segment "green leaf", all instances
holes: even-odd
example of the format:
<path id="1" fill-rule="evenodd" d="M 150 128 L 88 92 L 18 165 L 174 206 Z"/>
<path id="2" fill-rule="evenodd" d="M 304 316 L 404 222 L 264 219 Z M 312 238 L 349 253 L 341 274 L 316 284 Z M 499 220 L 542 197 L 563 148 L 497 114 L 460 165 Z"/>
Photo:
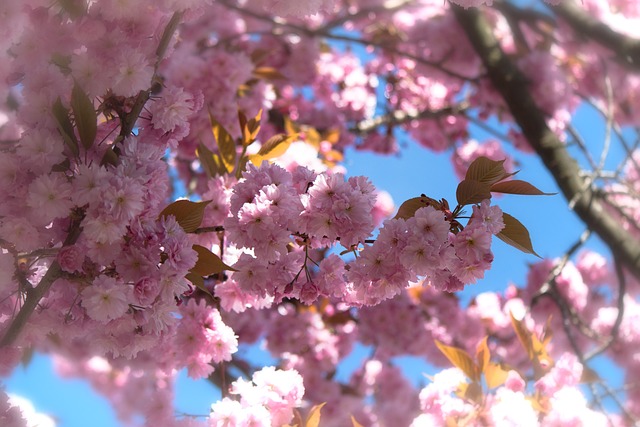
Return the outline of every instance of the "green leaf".
<path id="1" fill-rule="evenodd" d="M 205 207 L 212 201 L 192 202 L 188 200 L 177 200 L 169 205 L 160 213 L 160 217 L 172 215 L 175 216 L 176 220 L 186 233 L 194 232 L 201 224 L 203 218 Z"/>
<path id="2" fill-rule="evenodd" d="M 491 185 L 511 175 L 506 172 L 503 165 L 506 160 L 497 161 L 491 160 L 485 157 L 479 157 L 470 164 L 465 176 L 465 180 L 472 180 Z"/>
<path id="3" fill-rule="evenodd" d="M 456 192 L 456 198 L 460 206 L 463 206 L 471 204 L 476 204 L 491 198 L 490 185 L 487 183 L 471 179 L 465 179 L 459 183 Z"/>
<path id="4" fill-rule="evenodd" d="M 458 368 L 470 379 L 475 382 L 479 382 L 480 378 L 478 369 L 472 358 L 464 350 L 454 347 L 448 346 L 435 339 L 435 343 L 438 348 L 453 365 Z"/>
<path id="5" fill-rule="evenodd" d="M 525 226 L 512 216 L 503 212 L 503 219 L 505 226 L 502 231 L 495 236 L 497 237 L 506 243 L 520 250 L 525 253 L 529 253 L 541 258 L 533 249 L 529 233 Z"/>
<path id="6" fill-rule="evenodd" d="M 52 106 L 52 112 L 56 120 L 56 124 L 65 144 L 70 150 L 75 157 L 77 157 L 79 153 L 79 145 L 72 125 L 69 116 L 69 112 L 63 105 L 60 98 L 58 97 Z"/>
<path id="7" fill-rule="evenodd" d="M 200 275 L 200 276 L 205 277 L 215 274 L 220 273 L 225 270 L 234 271 L 238 271 L 227 265 L 216 255 L 206 248 L 200 245 L 192 245 L 192 249 L 198 253 L 198 259 L 195 266 L 190 271 Z"/>
<path id="8" fill-rule="evenodd" d="M 76 84 L 72 89 L 71 106 L 74 114 L 75 122 L 82 144 L 87 151 L 93 145 L 97 132 L 97 115 L 93 103 L 84 91 Z"/>
<path id="9" fill-rule="evenodd" d="M 236 160 L 236 144 L 232 137 L 213 117 L 209 112 L 210 123 L 211 123 L 212 132 L 217 143 L 221 159 L 227 173 L 230 173 L 234 171 Z"/>
<path id="10" fill-rule="evenodd" d="M 540 190 L 531 184 L 525 181 L 519 180 L 510 180 L 496 183 L 491 186 L 491 192 L 495 192 L 508 194 L 527 195 L 554 195 L 558 193 L 545 193 Z"/>

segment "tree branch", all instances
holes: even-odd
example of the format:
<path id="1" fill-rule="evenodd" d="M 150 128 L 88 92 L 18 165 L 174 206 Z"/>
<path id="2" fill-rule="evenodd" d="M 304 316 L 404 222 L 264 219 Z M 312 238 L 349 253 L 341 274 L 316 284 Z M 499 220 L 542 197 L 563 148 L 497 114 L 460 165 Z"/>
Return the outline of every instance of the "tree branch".
<path id="1" fill-rule="evenodd" d="M 612 30 L 609 26 L 591 16 L 582 9 L 572 0 L 563 0 L 556 6 L 550 6 L 553 11 L 559 16 L 563 18 L 573 29 L 577 33 L 598 43 L 612 51 L 618 61 L 630 69 L 636 71 L 640 71 L 640 40 L 638 40 Z"/>
<path id="2" fill-rule="evenodd" d="M 40 301 L 47 293 L 54 282 L 61 276 L 63 272 L 58 262 L 54 260 L 49 267 L 46 273 L 35 288 L 28 292 L 25 302 L 16 316 L 11 322 L 0 342 L 0 348 L 13 344 L 26 324 L 28 320 Z M 80 225 L 85 215 L 84 210 L 78 209 L 71 213 L 71 225 L 63 246 L 74 245 L 80 235 L 82 229 Z"/>
<path id="3" fill-rule="evenodd" d="M 465 113 L 469 107 L 468 103 L 462 101 L 462 103 L 435 110 L 428 109 L 415 113 L 409 113 L 398 110 L 391 112 L 387 114 L 360 121 L 349 130 L 361 135 L 371 132 L 383 125 L 399 125 L 413 120 L 430 119 L 461 114 Z"/>
<path id="4" fill-rule="evenodd" d="M 640 245 L 620 226 L 620 222 L 608 213 L 591 187 L 585 184 L 585 179 L 577 162 L 568 152 L 565 145 L 548 127 L 545 115 L 533 100 L 525 77 L 510 59 L 505 55 L 493 33 L 493 29 L 478 9 L 464 9 L 452 4 L 452 9 L 474 48 L 486 67 L 488 76 L 494 87 L 501 95 L 522 132 L 552 175 L 567 200 L 575 201 L 573 209 L 580 219 L 604 241 L 613 253 L 614 257 L 622 262 L 634 276 L 640 279 Z"/>

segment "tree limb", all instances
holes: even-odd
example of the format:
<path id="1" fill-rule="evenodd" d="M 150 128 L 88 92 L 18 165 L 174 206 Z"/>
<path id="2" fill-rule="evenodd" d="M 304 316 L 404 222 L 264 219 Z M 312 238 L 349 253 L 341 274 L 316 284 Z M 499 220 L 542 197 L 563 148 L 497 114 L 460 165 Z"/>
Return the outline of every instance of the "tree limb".
<path id="1" fill-rule="evenodd" d="M 618 61 L 623 64 L 631 70 L 640 71 L 640 40 L 635 39 L 615 31 L 607 25 L 590 15 L 582 9 L 572 0 L 563 0 L 556 6 L 550 6 L 553 11 L 567 22 L 572 27 L 575 32 L 592 40 L 612 51 Z"/>
<path id="2" fill-rule="evenodd" d="M 577 162 L 569 153 L 565 145 L 548 127 L 545 115 L 532 98 L 526 78 L 502 50 L 492 28 L 478 9 L 464 9 L 452 4 L 453 11 L 475 50 L 483 62 L 493 86 L 501 95 L 522 132 L 552 175 L 567 200 L 575 201 L 573 209 L 580 219 L 604 241 L 613 253 L 614 257 L 622 262 L 634 276 L 640 279 L 640 244 L 621 227 L 620 222 L 608 213 L 591 187 L 585 184 L 585 179 Z"/>

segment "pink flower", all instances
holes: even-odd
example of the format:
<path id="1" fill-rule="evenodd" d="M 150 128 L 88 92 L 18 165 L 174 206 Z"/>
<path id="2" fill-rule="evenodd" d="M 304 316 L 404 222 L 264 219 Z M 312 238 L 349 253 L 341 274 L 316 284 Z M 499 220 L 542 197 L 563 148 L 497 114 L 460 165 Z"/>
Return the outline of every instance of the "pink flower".
<path id="1" fill-rule="evenodd" d="M 100 276 L 93 281 L 92 285 L 84 289 L 82 293 L 82 304 L 91 318 L 104 323 L 122 316 L 127 312 L 128 308 L 127 287 L 123 284 L 118 282 L 113 278 L 105 276 Z"/>
<path id="2" fill-rule="evenodd" d="M 144 277 L 136 282 L 134 286 L 133 294 L 136 299 L 140 305 L 145 306 L 150 305 L 155 299 L 159 295 L 160 289 L 158 281 L 148 277 Z"/>
<path id="3" fill-rule="evenodd" d="M 71 199 L 71 185 L 62 174 L 48 174 L 46 175 L 41 175 L 33 181 L 29 187 L 29 193 L 27 197 L 27 203 L 33 210 L 38 212 L 38 216 L 44 225 L 56 218 L 67 216 L 73 206 Z"/>
<path id="4" fill-rule="evenodd" d="M 149 104 L 149 110 L 152 115 L 151 122 L 155 129 L 160 129 L 165 132 L 172 132 L 179 126 L 188 125 L 188 117 L 202 107 L 202 95 L 198 98 L 178 87 L 173 86 L 163 90 L 159 98 Z"/>
<path id="5" fill-rule="evenodd" d="M 115 63 L 116 70 L 115 81 L 112 90 L 118 95 L 129 97 L 137 95 L 139 91 L 148 89 L 151 85 L 151 81 L 154 71 L 148 59 L 141 53 L 135 50 L 125 48 Z"/>
<path id="6" fill-rule="evenodd" d="M 81 248 L 76 245 L 62 247 L 58 253 L 57 260 L 63 270 L 70 273 L 73 273 L 77 271 L 81 271 L 85 258 L 85 252 Z"/>

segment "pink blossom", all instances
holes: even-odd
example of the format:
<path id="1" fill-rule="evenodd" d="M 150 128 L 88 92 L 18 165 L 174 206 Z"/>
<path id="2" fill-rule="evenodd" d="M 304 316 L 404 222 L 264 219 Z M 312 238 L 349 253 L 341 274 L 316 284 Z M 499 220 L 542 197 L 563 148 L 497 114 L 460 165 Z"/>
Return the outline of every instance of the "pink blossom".
<path id="1" fill-rule="evenodd" d="M 148 277 L 144 277 L 135 283 L 133 291 L 133 295 L 140 305 L 146 306 L 152 303 L 158 295 L 160 291 L 159 283 L 155 280 Z"/>
<path id="2" fill-rule="evenodd" d="M 62 247 L 58 253 L 57 260 L 63 270 L 67 272 L 72 273 L 82 270 L 82 266 L 84 262 L 85 258 L 85 252 L 81 248 L 76 245 Z"/>
<path id="3" fill-rule="evenodd" d="M 127 289 L 124 284 L 118 282 L 113 278 L 105 276 L 100 276 L 95 279 L 91 285 L 85 288 L 82 293 L 82 304 L 90 317 L 101 322 L 105 323 L 112 319 L 116 319 L 124 315 L 128 309 L 128 294 Z"/>
<path id="4" fill-rule="evenodd" d="M 139 91 L 148 89 L 151 85 L 151 79 L 154 73 L 153 68 L 146 57 L 140 51 L 129 49 L 125 49 L 119 56 L 115 62 L 116 72 L 114 79 L 115 82 L 112 88 L 115 93 L 122 96 L 129 97 L 137 95 Z"/>
<path id="5" fill-rule="evenodd" d="M 71 200 L 71 186 L 67 180 L 60 174 L 49 174 L 39 176 L 29 187 L 29 194 L 27 200 L 27 204 L 34 210 L 38 212 L 42 224 L 46 224 L 56 218 L 67 216 L 73 206 Z"/>

